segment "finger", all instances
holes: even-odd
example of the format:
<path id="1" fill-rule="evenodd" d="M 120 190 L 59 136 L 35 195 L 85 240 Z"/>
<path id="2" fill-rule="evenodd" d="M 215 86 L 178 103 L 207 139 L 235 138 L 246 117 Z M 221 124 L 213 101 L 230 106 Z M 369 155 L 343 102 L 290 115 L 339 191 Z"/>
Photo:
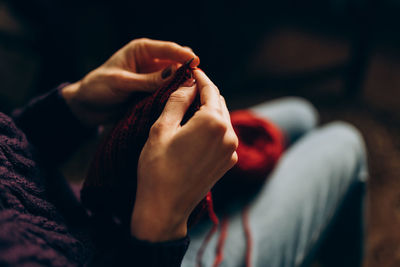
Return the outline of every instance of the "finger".
<path id="1" fill-rule="evenodd" d="M 178 88 L 175 92 L 171 94 L 165 106 L 163 111 L 158 120 L 161 123 L 167 125 L 172 128 L 178 128 L 183 119 L 186 112 L 189 107 L 194 100 L 196 95 L 196 86 L 192 85 L 194 86 L 188 87 L 182 87 Z"/>
<path id="2" fill-rule="evenodd" d="M 117 81 L 121 89 L 128 91 L 136 91 L 153 92 L 158 89 L 171 79 L 176 71 L 176 65 L 171 65 L 166 68 L 162 70 L 156 72 L 150 73 L 142 73 L 140 74 L 127 71 L 121 71 L 119 76 L 121 81 Z"/>
<path id="3" fill-rule="evenodd" d="M 166 68 L 171 65 L 176 64 L 176 65 L 180 64 L 170 60 L 153 59 L 153 60 L 148 63 L 144 63 L 142 67 L 141 65 L 140 72 L 141 73 L 149 73 L 158 71 Z"/>
<path id="4" fill-rule="evenodd" d="M 177 44 L 173 42 L 165 41 L 151 40 L 147 39 L 142 43 L 144 50 L 151 56 L 149 57 L 157 58 L 165 60 L 170 60 L 178 62 L 182 64 L 191 59 L 195 58 L 191 64 L 192 68 L 193 67 L 199 66 L 200 60 L 192 51 Z"/>
<path id="5" fill-rule="evenodd" d="M 184 48 L 189 50 L 189 51 L 193 52 L 193 49 L 192 48 L 188 46 L 184 46 Z"/>
<path id="6" fill-rule="evenodd" d="M 212 81 L 208 78 L 204 72 L 198 69 L 197 69 L 193 71 L 193 72 L 199 92 L 201 105 L 216 109 L 216 110 L 220 110 L 220 96 L 218 88 L 216 87 Z"/>

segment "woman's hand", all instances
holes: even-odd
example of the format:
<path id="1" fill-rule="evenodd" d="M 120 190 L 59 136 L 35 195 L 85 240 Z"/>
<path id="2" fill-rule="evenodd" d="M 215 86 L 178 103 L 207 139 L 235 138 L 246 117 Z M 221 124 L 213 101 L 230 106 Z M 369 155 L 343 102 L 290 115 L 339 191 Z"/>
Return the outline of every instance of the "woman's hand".
<path id="1" fill-rule="evenodd" d="M 178 65 L 194 58 L 190 66 L 194 67 L 199 64 L 199 58 L 192 52 L 190 48 L 184 47 L 172 42 L 151 40 L 149 39 L 138 39 L 132 41 L 114 54 L 110 59 L 101 66 L 88 74 L 81 80 L 64 88 L 62 93 L 72 111 L 77 117 L 82 122 L 89 127 L 110 122 L 117 118 L 125 107 L 131 93 L 137 91 L 153 92 L 163 85 L 172 76 Z"/>
<path id="2" fill-rule="evenodd" d="M 138 238 L 155 242 L 176 239 L 184 237 L 187 231 L 187 220 L 195 207 L 212 187 L 237 161 L 237 155 L 235 151 L 238 145 L 238 139 L 232 127 L 228 110 L 224 100 L 217 88 L 201 70 L 194 70 L 196 84 L 190 87 L 181 87 L 171 95 L 161 115 L 152 127 L 147 141 L 141 153 L 138 166 L 138 179 L 136 199 L 131 224 L 131 233 Z M 201 107 L 187 123 L 182 126 L 180 124 L 188 108 L 195 98 L 198 89 L 200 95 Z"/>

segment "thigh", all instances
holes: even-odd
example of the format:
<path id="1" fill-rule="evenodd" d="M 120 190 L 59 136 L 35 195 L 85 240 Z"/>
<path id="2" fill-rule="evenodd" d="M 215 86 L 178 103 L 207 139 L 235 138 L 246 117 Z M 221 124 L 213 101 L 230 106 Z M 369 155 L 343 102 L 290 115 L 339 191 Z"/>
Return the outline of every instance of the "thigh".
<path id="1" fill-rule="evenodd" d="M 318 119 L 318 114 L 316 110 L 310 102 L 302 98 L 296 97 L 288 97 L 262 103 L 250 108 L 250 110 L 259 116 L 266 118 L 275 123 L 284 133 L 288 144 L 292 143 L 302 135 L 311 130 L 317 125 Z"/>
<path id="2" fill-rule="evenodd" d="M 361 136 L 353 127 L 343 123 L 335 123 L 310 132 L 293 145 L 284 155 L 257 197 L 251 204 L 249 211 L 249 221 L 253 239 L 252 258 L 253 266 L 299 266 L 321 238 L 328 225 L 352 185 L 365 182 L 366 176 L 366 171 L 364 145 Z M 246 248 L 246 241 L 243 229 L 242 217 L 239 212 L 230 219 L 227 239 L 224 251 L 224 260 L 221 266 L 243 266 Z M 194 266 L 196 255 L 205 235 L 210 228 L 210 224 L 203 224 L 195 228 L 191 233 L 192 242 L 183 262 L 183 266 Z M 204 254 L 203 260 L 204 266 L 211 266 L 214 259 L 218 233 L 211 240 Z"/>

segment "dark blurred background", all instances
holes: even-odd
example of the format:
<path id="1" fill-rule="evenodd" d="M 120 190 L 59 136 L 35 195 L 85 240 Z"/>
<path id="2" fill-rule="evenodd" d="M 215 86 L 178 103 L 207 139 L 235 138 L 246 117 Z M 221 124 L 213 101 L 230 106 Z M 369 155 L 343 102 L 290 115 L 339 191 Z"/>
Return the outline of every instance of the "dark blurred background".
<path id="1" fill-rule="evenodd" d="M 220 88 L 231 108 L 241 108 L 280 96 L 295 95 L 308 98 L 320 109 L 322 123 L 339 118 L 353 123 L 361 130 L 367 142 L 371 177 L 368 189 L 368 225 L 367 248 L 364 267 L 400 266 L 400 43 L 399 24 L 400 0 L 332 0 L 226 1 L 137 1 L 71 0 L 67 1 L 33 0 L 0 0 L 0 111 L 9 112 L 12 108 L 24 104 L 32 96 L 46 91 L 65 81 L 75 81 L 83 77 L 89 71 L 103 63 L 110 55 L 132 39 L 143 37 L 173 41 L 190 47 L 201 57 L 201 66 Z M 66 166 L 72 172 L 84 163 Z"/>

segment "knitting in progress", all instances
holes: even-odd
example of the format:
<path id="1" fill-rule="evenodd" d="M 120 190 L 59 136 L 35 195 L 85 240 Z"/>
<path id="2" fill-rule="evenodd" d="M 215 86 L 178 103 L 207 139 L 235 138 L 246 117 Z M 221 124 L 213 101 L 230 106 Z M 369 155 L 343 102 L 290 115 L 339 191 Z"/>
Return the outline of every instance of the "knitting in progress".
<path id="1" fill-rule="evenodd" d="M 170 95 L 192 76 L 190 61 L 178 68 L 173 78 L 165 85 L 152 94 L 140 93 L 134 95 L 130 109 L 102 142 L 96 153 L 81 193 L 82 204 L 93 214 L 94 218 L 112 220 L 124 228 L 128 229 L 135 200 L 137 181 L 137 165 L 141 151 L 148 137 L 151 127 L 161 114 Z M 218 184 L 218 189 L 215 194 L 221 193 L 221 202 L 229 202 L 229 198 L 222 197 L 225 188 L 227 193 L 234 188 L 240 188 L 242 183 L 254 187 L 258 187 L 263 183 L 267 176 L 278 160 L 284 148 L 284 141 L 283 134 L 275 125 L 268 121 L 257 117 L 248 111 L 236 111 L 231 114 L 232 125 L 239 139 L 239 146 L 237 150 L 238 162 L 221 180 Z M 192 213 L 188 223 L 189 227 L 199 220 L 205 212 L 215 225 L 204 242 L 203 248 L 199 252 L 199 258 L 201 258 L 202 251 L 212 234 L 217 230 L 218 220 L 213 208 L 213 199 L 210 191 L 205 198 L 201 201 Z M 221 235 L 217 250 L 214 266 L 218 266 L 223 260 L 223 246 L 226 235 L 223 230 L 227 228 L 227 222 L 222 222 L 221 227 Z M 181 125 L 190 119 L 201 105 L 198 96 L 189 108 Z M 250 229 L 245 229 L 248 238 L 247 267 L 251 264 L 250 250 L 251 246 Z"/>

